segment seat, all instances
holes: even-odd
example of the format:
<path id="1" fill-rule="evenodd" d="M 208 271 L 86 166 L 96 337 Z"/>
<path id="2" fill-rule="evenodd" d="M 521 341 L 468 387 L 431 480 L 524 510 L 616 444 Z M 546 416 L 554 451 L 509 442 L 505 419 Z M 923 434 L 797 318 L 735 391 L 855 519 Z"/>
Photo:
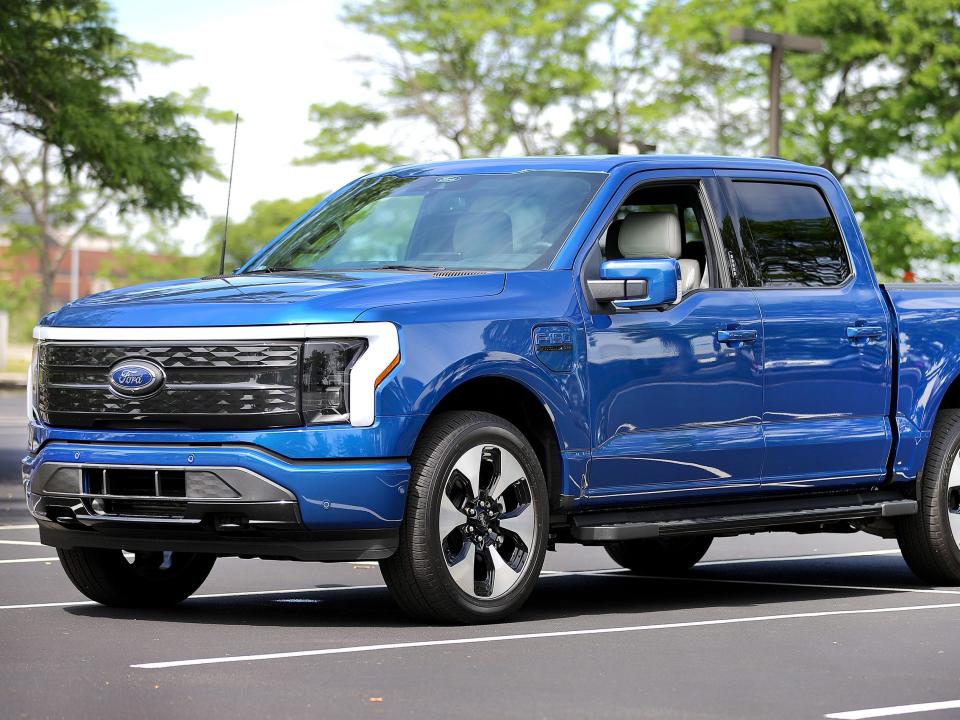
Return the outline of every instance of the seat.
<path id="1" fill-rule="evenodd" d="M 623 259 L 619 249 L 619 233 L 623 220 L 617 219 L 612 222 L 604 236 L 601 237 L 600 246 L 606 260 Z"/>
<path id="2" fill-rule="evenodd" d="M 452 234 L 452 245 L 454 251 L 467 258 L 473 258 L 513 252 L 513 231 L 511 217 L 505 212 L 469 212 L 462 215 L 457 221 Z"/>
<path id="3" fill-rule="evenodd" d="M 653 212 L 649 213 L 634 213 L 625 217 L 619 229 L 618 244 L 620 253 L 625 259 L 663 257 L 677 259 L 681 270 L 682 293 L 684 294 L 700 287 L 701 279 L 700 263 L 696 260 L 681 258 L 682 241 L 680 221 L 674 213 L 666 212 Z"/>

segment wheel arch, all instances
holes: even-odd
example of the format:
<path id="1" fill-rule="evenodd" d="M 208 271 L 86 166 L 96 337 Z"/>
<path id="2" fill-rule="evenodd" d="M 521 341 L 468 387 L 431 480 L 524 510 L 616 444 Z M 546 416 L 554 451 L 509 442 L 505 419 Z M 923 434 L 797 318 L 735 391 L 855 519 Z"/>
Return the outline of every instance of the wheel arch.
<path id="1" fill-rule="evenodd" d="M 488 412 L 503 418 L 517 427 L 529 441 L 540 462 L 547 484 L 551 509 L 556 508 L 559 502 L 563 479 L 563 460 L 561 452 L 561 442 L 556 425 L 554 411 L 542 397 L 527 385 L 513 377 L 495 374 L 487 374 L 473 377 L 457 384 L 446 392 L 433 407 L 424 425 L 440 413 L 457 410 L 470 410 Z"/>
<path id="2" fill-rule="evenodd" d="M 931 427 L 937 415 L 944 409 L 960 409 L 960 371 L 948 381 L 944 383 L 944 388 L 940 393 L 939 401 L 935 405 L 936 410 L 932 415 L 930 421 L 924 424 Z"/>

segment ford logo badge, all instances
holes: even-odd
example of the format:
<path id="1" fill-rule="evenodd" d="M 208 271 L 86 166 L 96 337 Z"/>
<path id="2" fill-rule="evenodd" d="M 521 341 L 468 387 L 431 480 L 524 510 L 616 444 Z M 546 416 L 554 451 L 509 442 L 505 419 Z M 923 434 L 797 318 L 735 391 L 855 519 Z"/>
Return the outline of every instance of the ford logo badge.
<path id="1" fill-rule="evenodd" d="M 149 360 L 127 360 L 119 363 L 111 368 L 108 378 L 110 387 L 114 393 L 123 397 L 138 398 L 154 394 L 161 389 L 165 381 L 165 375 L 161 366 Z"/>

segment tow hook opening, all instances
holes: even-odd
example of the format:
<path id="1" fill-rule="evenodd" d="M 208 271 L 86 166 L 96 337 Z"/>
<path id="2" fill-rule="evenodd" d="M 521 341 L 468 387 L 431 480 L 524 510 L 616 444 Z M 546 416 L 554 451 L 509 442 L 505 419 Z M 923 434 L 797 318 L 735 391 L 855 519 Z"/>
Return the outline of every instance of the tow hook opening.
<path id="1" fill-rule="evenodd" d="M 214 529 L 219 532 L 232 532 L 245 530 L 249 529 L 249 518 L 241 514 L 214 514 L 212 518 Z"/>
<path id="2" fill-rule="evenodd" d="M 67 506 L 51 505 L 46 508 L 46 517 L 50 520 L 63 525 L 77 525 L 78 523 L 74 509 Z"/>

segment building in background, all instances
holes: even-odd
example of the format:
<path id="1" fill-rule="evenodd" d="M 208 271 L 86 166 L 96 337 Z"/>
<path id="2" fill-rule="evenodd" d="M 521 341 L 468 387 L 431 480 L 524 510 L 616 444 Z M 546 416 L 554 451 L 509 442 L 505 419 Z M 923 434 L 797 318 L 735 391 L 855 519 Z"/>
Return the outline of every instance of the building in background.
<path id="1" fill-rule="evenodd" d="M 54 260 L 62 254 L 53 286 L 53 298 L 55 306 L 61 306 L 79 297 L 129 284 L 123 271 L 112 260 L 119 241 L 112 238 L 82 236 L 64 254 L 59 246 L 50 251 Z M 35 252 L 12 252 L 10 241 L 2 230 L 7 222 L 30 223 L 29 214 L 18 211 L 8 218 L 0 219 L 0 287 L 18 288 L 28 278 L 39 278 L 39 260 Z M 169 262 L 169 258 L 158 255 L 147 256 L 160 264 Z"/>
<path id="2" fill-rule="evenodd" d="M 53 289 L 54 302 L 58 305 L 63 305 L 78 297 L 113 288 L 116 282 L 107 278 L 98 276 L 102 263 L 111 257 L 113 242 L 105 239 L 80 237 L 73 248 L 65 253 L 56 274 Z M 16 286 L 25 278 L 39 276 L 39 261 L 34 253 L 11 253 L 8 240 L 0 236 L 0 284 L 10 283 Z M 51 255 L 61 253 L 58 247 Z"/>

